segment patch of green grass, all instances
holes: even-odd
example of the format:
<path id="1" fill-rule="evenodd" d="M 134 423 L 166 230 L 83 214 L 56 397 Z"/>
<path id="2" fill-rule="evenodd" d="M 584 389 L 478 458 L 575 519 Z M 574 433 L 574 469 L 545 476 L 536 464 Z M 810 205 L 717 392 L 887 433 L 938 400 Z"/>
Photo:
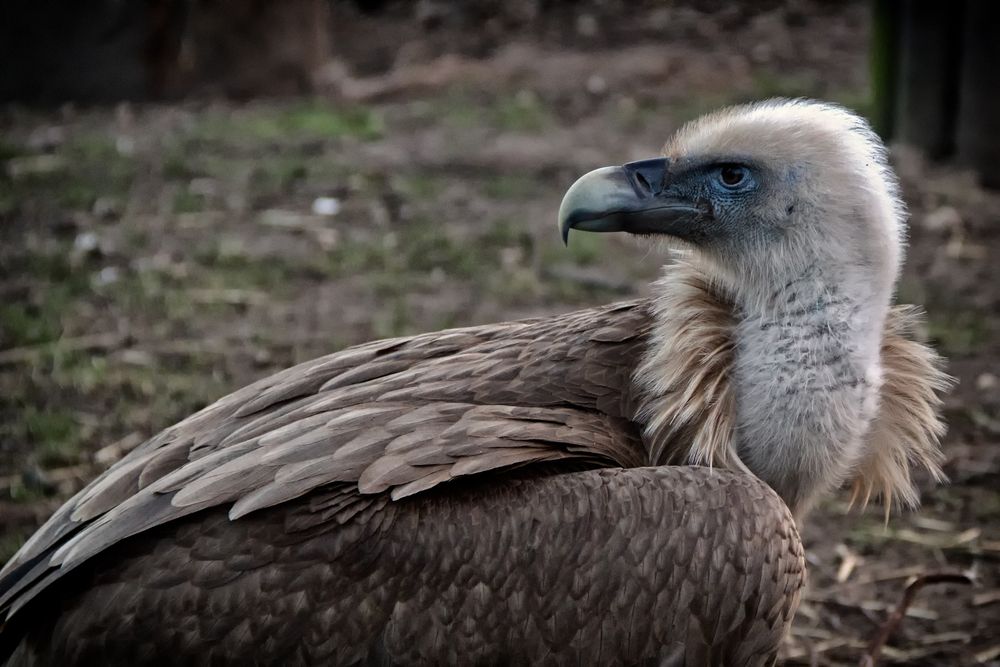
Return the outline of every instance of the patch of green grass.
<path id="1" fill-rule="evenodd" d="M 0 139 L 0 161 L 6 160 L 24 155 L 28 152 L 20 145 L 12 143 L 6 140 Z"/>
<path id="2" fill-rule="evenodd" d="M 144 271 L 134 274 L 130 273 L 125 275 L 119 280 L 111 285 L 107 291 L 110 298 L 125 312 L 165 313 L 165 305 L 163 293 L 171 287 L 166 276 L 156 271 Z"/>
<path id="3" fill-rule="evenodd" d="M 372 110 L 360 107 L 335 109 L 323 104 L 312 103 L 290 109 L 272 119 L 262 119 L 256 126 L 259 136 L 267 137 L 270 132 L 272 139 L 288 133 L 315 137 L 332 138 L 343 136 L 353 136 L 366 140 L 374 140 L 382 136 L 384 129 L 381 117 Z"/>
<path id="4" fill-rule="evenodd" d="M 52 352 L 50 378 L 61 386 L 72 388 L 86 394 L 114 383 L 109 380 L 110 373 L 109 360 L 105 357 L 88 354 L 72 353 L 64 354 L 56 347 Z"/>
<path id="5" fill-rule="evenodd" d="M 61 332 L 61 322 L 57 313 L 49 309 L 43 309 L 24 303 L 13 302 L 0 304 L 0 348 L 16 347 L 53 341 L 58 338 Z"/>
<path id="6" fill-rule="evenodd" d="M 61 335 L 63 318 L 71 312 L 76 301 L 90 291 L 89 275 L 86 270 L 74 266 L 70 263 L 67 252 L 40 253 L 36 252 L 26 252 L 17 256 L 4 257 L 0 270 L 0 277 L 11 276 L 29 277 L 41 283 L 39 296 L 33 299 L 0 303 L 0 348 L 14 347 L 47 343 L 56 340 Z"/>
<path id="7" fill-rule="evenodd" d="M 532 240 L 527 233 L 502 220 L 480 234 L 469 237 L 456 235 L 429 220 L 416 218 L 396 233 L 372 238 L 352 238 L 348 233 L 326 257 L 328 276 L 337 277 L 365 273 L 381 298 L 389 298 L 403 294 L 426 281 L 434 273 L 441 272 L 450 278 L 483 283 L 501 268 L 503 251 L 507 248 L 520 247 L 520 256 L 527 256 L 531 250 Z"/>
<path id="8" fill-rule="evenodd" d="M 57 196 L 59 205 L 64 208 L 74 210 L 88 210 L 92 207 L 98 196 L 97 191 L 93 185 L 89 183 L 77 181 L 70 181 L 64 187 L 60 188 Z"/>
<path id="9" fill-rule="evenodd" d="M 13 213 L 17 211 L 20 199 L 12 189 L 4 186 L 0 181 L 0 216 L 5 216 Z"/>
<path id="10" fill-rule="evenodd" d="M 194 213 L 202 211 L 205 207 L 205 199 L 203 195 L 192 192 L 187 188 L 182 188 L 175 194 L 173 202 L 173 209 L 174 213 L 179 214 Z"/>
<path id="11" fill-rule="evenodd" d="M 387 306 L 375 314 L 372 321 L 373 332 L 377 338 L 391 338 L 416 333 L 411 330 L 412 322 L 407 301 L 405 295 L 397 295 Z"/>
<path id="12" fill-rule="evenodd" d="M 539 191 L 540 187 L 536 177 L 518 174 L 500 173 L 485 181 L 483 185 L 483 192 L 490 197 L 496 199 L 522 199 L 533 193 Z"/>
<path id="13" fill-rule="evenodd" d="M 12 211 L 24 205 L 29 205 L 42 210 L 56 206 L 63 209 L 80 210 L 89 210 L 99 195 L 123 197 L 128 191 L 135 173 L 135 161 L 130 157 L 120 153 L 111 139 L 97 132 L 70 137 L 54 154 L 32 156 L 37 159 L 46 158 L 59 161 L 60 168 L 23 174 L 14 179 L 0 178 L 0 211 Z"/>
<path id="14" fill-rule="evenodd" d="M 469 278 L 493 263 L 487 255 L 488 248 L 484 248 L 481 244 L 471 244 L 461 243 L 443 233 L 441 229 L 431 225 L 421 226 L 413 225 L 401 235 L 399 246 L 404 256 L 406 266 L 410 271 L 427 272 L 439 267 L 451 276 Z"/>
<path id="15" fill-rule="evenodd" d="M 381 116 L 374 111 L 363 107 L 351 107 L 335 108 L 326 103 L 314 101 L 282 108 L 260 108 L 235 114 L 209 116 L 195 130 L 195 137 L 208 140 L 269 142 L 285 139 L 329 139 L 352 135 L 366 141 L 380 138 L 385 130 Z"/>
<path id="16" fill-rule="evenodd" d="M 514 132 L 538 132 L 553 124 L 552 115 L 535 94 L 529 91 L 522 91 L 511 97 L 501 97 L 496 103 L 494 114 L 495 124 L 501 129 Z"/>
<path id="17" fill-rule="evenodd" d="M 129 226 L 125 231 L 125 239 L 128 247 L 135 250 L 139 250 L 148 247 L 150 240 L 150 235 L 148 230 L 137 226 Z"/>
<path id="18" fill-rule="evenodd" d="M 521 225 L 517 225 L 508 220 L 499 219 L 492 222 L 488 228 L 478 237 L 477 242 L 479 246 L 492 252 L 500 253 L 507 248 L 515 248 L 519 249 L 522 257 L 532 257 L 534 250 L 535 240 L 531 233 Z"/>
<path id="19" fill-rule="evenodd" d="M 232 288 L 236 289 L 255 288 L 276 292 L 286 288 L 298 278 L 322 274 L 321 269 L 308 263 L 295 262 L 279 256 L 257 257 L 225 252 L 218 245 L 197 250 L 194 255 L 194 260 L 205 269 L 199 280 L 207 288 Z"/>
<path id="20" fill-rule="evenodd" d="M 603 238 L 596 234 L 571 234 L 569 240 L 568 247 L 566 248 L 573 263 L 582 266 L 596 264 L 606 252 L 607 244 Z"/>
<path id="21" fill-rule="evenodd" d="M 21 547 L 26 541 L 30 531 L 25 530 L 21 531 L 14 531 L 0 536 L 0 563 L 6 563 Z"/>
<path id="22" fill-rule="evenodd" d="M 83 134 L 72 138 L 60 149 L 61 153 L 67 156 L 77 177 L 89 183 L 106 194 L 112 191 L 118 194 L 125 192 L 135 174 L 135 163 L 132 158 L 121 153 L 110 138 L 100 134 Z"/>
<path id="23" fill-rule="evenodd" d="M 438 123 L 458 128 L 466 129 L 478 126 L 483 122 L 484 111 L 483 106 L 470 92 L 463 90 L 459 87 L 452 87 L 447 92 L 430 103 L 428 107 L 428 118 L 434 125 Z"/>
<path id="24" fill-rule="evenodd" d="M 327 273 L 332 277 L 340 277 L 355 274 L 361 272 L 372 275 L 377 275 L 389 272 L 394 274 L 404 270 L 395 244 L 387 244 L 384 237 L 368 240 L 346 238 L 329 253 L 327 259 Z"/>
<path id="25" fill-rule="evenodd" d="M 303 156 L 294 154 L 271 157 L 257 161 L 251 173 L 250 189 L 257 196 L 290 193 L 293 189 L 295 184 L 305 180 L 310 173 Z"/>
<path id="26" fill-rule="evenodd" d="M 444 189 L 443 178 L 433 174 L 423 173 L 415 173 L 404 176 L 401 183 L 401 188 L 405 194 L 412 198 L 420 200 L 432 200 L 438 197 Z"/>
<path id="27" fill-rule="evenodd" d="M 163 155 L 162 168 L 164 177 L 170 180 L 188 180 L 198 175 L 197 171 L 193 169 L 191 157 L 182 143 L 175 143 L 164 151 Z"/>
<path id="28" fill-rule="evenodd" d="M 87 274 L 71 263 L 69 257 L 69 247 L 48 252 L 37 252 L 29 251 L 21 254 L 4 256 L 0 262 L 0 275 L 13 275 L 30 276 L 41 281 L 56 283 L 62 283 L 76 291 L 87 287 Z"/>
<path id="29" fill-rule="evenodd" d="M 561 243 L 555 242 L 542 244 L 542 259 L 544 264 L 553 264 L 553 265 L 570 263 L 579 266 L 588 266 L 597 264 L 608 257 L 611 251 L 614 240 L 607 235 L 571 233 L 569 237 L 568 245 L 564 247 Z"/>
<path id="30" fill-rule="evenodd" d="M 532 90 L 523 90 L 514 94 L 486 95 L 458 87 L 454 87 L 431 103 L 428 108 L 428 117 L 434 124 L 466 129 L 485 126 L 509 132 L 537 133 L 555 124 L 555 114 Z"/>
<path id="31" fill-rule="evenodd" d="M 51 489 L 42 483 L 32 482 L 21 477 L 15 480 L 11 485 L 9 491 L 9 497 L 13 502 L 27 504 L 34 503 L 44 499 L 51 495 Z M 19 544 L 16 548 L 20 548 Z"/>
<path id="32" fill-rule="evenodd" d="M 927 323 L 929 336 L 938 344 L 944 355 L 965 354 L 973 353 L 989 340 L 991 335 L 989 322 L 978 313 L 971 311 L 962 311 L 955 313 L 932 312 Z"/>
<path id="33" fill-rule="evenodd" d="M 80 453 L 80 442 L 78 436 L 79 427 L 72 413 L 58 408 L 40 409 L 34 406 L 29 406 L 22 412 L 20 427 L 26 440 L 33 442 L 39 464 L 44 467 L 55 467 L 77 463 Z"/>
<path id="34" fill-rule="evenodd" d="M 500 302 L 507 306 L 515 306 L 535 302 L 549 286 L 541 281 L 534 271 L 524 267 L 515 267 L 514 269 L 496 273 L 488 283 L 488 292 Z"/>

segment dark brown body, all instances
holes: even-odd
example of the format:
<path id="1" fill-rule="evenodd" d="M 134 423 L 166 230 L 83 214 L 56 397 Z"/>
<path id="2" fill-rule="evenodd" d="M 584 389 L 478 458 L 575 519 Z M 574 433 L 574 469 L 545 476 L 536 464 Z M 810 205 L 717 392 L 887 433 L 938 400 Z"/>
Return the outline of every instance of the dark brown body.
<path id="1" fill-rule="evenodd" d="M 143 445 L 64 506 L 15 557 L 0 581 L 0 649 L 13 650 L 12 665 L 578 664 L 769 665 L 795 610 L 805 566 L 794 522 L 777 494 L 749 475 L 705 468 L 649 466 L 630 382 L 650 326 L 648 303 L 638 302 L 532 322 L 512 323 L 375 343 L 302 365 L 233 394 Z"/>
<path id="2" fill-rule="evenodd" d="M 323 496 L 232 522 L 221 511 L 211 510 L 124 543 L 80 568 L 63 589 L 37 609 L 27 644 L 13 664 L 240 664 L 306 665 L 325 664 L 569 664 L 768 665 L 791 614 L 787 598 L 795 595 L 802 581 L 802 552 L 779 499 L 760 482 L 727 472 L 675 467 L 575 472 L 550 478 L 514 479 L 387 504 L 363 522 L 294 528 L 297 519 L 307 523 Z"/>

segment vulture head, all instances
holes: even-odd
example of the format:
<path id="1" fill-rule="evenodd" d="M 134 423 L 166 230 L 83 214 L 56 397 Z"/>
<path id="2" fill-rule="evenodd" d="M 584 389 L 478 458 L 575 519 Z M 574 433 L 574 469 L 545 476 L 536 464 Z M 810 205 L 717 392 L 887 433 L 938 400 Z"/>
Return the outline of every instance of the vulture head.
<path id="1" fill-rule="evenodd" d="M 713 275 L 728 289 L 760 303 L 778 287 L 810 270 L 830 272 L 834 282 L 855 282 L 853 286 L 886 303 L 897 275 L 901 256 L 903 207 L 881 143 L 863 119 L 835 105 L 802 101 L 773 101 L 719 111 L 685 126 L 667 142 L 662 157 L 592 171 L 577 181 L 565 195 L 559 214 L 564 240 L 571 229 L 601 232 L 620 231 L 673 241 L 712 265 Z"/>
<path id="2" fill-rule="evenodd" d="M 708 282 L 708 291 L 726 303 L 725 323 L 691 310 L 684 280 L 664 280 L 658 283 L 661 330 L 657 347 L 638 376 L 653 396 L 676 395 L 675 375 L 697 376 L 699 365 L 726 356 L 727 391 L 705 388 L 704 410 L 722 401 L 732 401 L 732 420 L 709 431 L 680 434 L 686 416 L 653 407 L 647 433 L 691 438 L 685 462 L 747 468 L 773 487 L 800 516 L 819 494 L 851 478 L 864 498 L 873 491 L 912 504 L 917 500 L 908 469 L 914 459 L 938 475 L 936 432 L 922 438 L 887 438 L 878 423 L 886 321 L 903 251 L 904 208 L 883 145 L 864 120 L 836 105 L 802 100 L 775 100 L 722 110 L 685 125 L 666 144 L 662 157 L 590 171 L 570 187 L 559 210 L 559 224 L 565 241 L 570 231 L 621 232 L 662 239 Z M 717 350 L 684 350 L 675 343 L 694 326 L 705 340 L 714 329 L 728 328 Z M 725 413 L 702 423 L 725 423 Z"/>

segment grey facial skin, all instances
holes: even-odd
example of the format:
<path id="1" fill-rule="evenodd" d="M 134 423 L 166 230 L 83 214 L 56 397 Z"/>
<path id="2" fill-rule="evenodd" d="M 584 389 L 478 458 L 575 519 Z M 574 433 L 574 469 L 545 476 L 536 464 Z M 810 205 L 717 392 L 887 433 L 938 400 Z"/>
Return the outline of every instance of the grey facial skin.
<path id="1" fill-rule="evenodd" d="M 664 234 L 693 241 L 704 232 L 703 224 L 710 220 L 710 212 L 694 198 L 673 188 L 669 172 L 670 162 L 667 158 L 655 158 L 613 167 L 605 167 L 589 172 L 576 181 L 566 193 L 559 209 L 559 226 L 564 243 L 568 241 L 570 229 L 595 232 L 625 232 L 635 234 Z"/>

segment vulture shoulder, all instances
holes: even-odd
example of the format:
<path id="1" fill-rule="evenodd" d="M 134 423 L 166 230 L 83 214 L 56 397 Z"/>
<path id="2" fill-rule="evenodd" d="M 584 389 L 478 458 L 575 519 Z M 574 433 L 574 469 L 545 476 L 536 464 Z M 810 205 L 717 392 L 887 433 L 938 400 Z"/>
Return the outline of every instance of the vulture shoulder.
<path id="1" fill-rule="evenodd" d="M 145 442 L 72 498 L 30 539 L 0 573 L 0 609 L 10 616 L 68 570 L 129 537 L 208 508 L 224 507 L 231 520 L 308 494 L 317 489 L 336 491 L 314 519 L 344 523 L 373 504 L 421 493 L 451 479 L 504 469 L 545 464 L 564 470 L 645 465 L 646 457 L 639 431 L 630 420 L 635 411 L 630 381 L 651 325 L 649 303 L 636 301 L 556 317 L 453 330 L 365 344 L 301 364 L 243 388 Z"/>

